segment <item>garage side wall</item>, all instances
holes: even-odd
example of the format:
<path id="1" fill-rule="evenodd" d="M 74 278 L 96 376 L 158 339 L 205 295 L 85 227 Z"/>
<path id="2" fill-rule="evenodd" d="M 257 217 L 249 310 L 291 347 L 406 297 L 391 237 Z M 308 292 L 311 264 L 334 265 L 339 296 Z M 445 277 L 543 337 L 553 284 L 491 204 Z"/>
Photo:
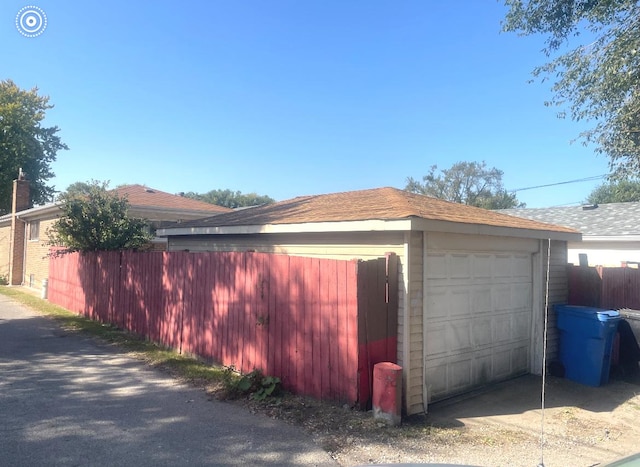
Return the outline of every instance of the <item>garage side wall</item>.
<path id="1" fill-rule="evenodd" d="M 404 379 L 405 394 L 404 409 L 408 415 L 416 414 L 425 412 L 424 399 L 423 395 L 424 387 L 423 342 L 424 256 L 424 232 L 411 232 L 407 234 L 408 239 L 406 244 L 407 268 L 409 272 L 406 288 L 406 301 L 408 305 L 405 309 L 405 316 L 403 320 L 406 324 L 406 328 L 402 330 L 402 341 L 399 345 L 403 351 L 403 360 L 401 364 L 404 369 Z"/>
<path id="2" fill-rule="evenodd" d="M 404 375 L 405 401 L 404 409 L 411 413 L 423 413 L 422 400 L 422 349 L 421 345 L 422 333 L 422 232 L 328 232 L 324 233 L 220 235 L 169 237 L 168 244 L 169 251 L 185 251 L 196 252 L 200 251 L 241 252 L 250 250 L 263 253 L 271 253 L 344 260 L 357 259 L 369 260 L 384 257 L 386 253 L 395 253 L 398 258 L 398 349 L 397 361 L 404 369 Z M 404 313 L 410 302 L 411 313 Z M 405 319 L 413 320 L 407 325 L 403 324 Z M 412 405 L 408 411 L 406 401 Z"/>
<path id="3" fill-rule="evenodd" d="M 557 317 L 552 305 L 559 304 L 564 304 L 568 302 L 567 252 L 567 243 L 563 241 L 551 241 L 551 249 L 549 277 L 549 305 L 547 351 L 547 363 L 557 358 L 558 354 L 559 335 L 556 324 Z M 548 246 L 548 241 L 542 241 L 543 261 L 543 286 L 546 276 L 546 266 Z"/>
<path id="4" fill-rule="evenodd" d="M 402 258 L 404 238 L 402 232 L 346 232 L 342 233 L 326 232 L 328 233 L 270 234 L 222 235 L 169 237 L 168 251 L 236 251 L 240 252 L 251 250 L 258 252 L 294 255 L 298 256 L 319 257 L 331 259 L 372 259 L 383 257 L 388 252 L 395 253 Z"/>

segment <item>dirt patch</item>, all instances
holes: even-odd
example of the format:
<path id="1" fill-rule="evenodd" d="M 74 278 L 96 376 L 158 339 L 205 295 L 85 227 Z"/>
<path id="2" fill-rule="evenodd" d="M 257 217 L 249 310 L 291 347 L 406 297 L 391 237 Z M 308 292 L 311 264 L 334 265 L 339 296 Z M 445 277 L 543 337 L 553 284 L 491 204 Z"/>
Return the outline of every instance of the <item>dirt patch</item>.
<path id="1" fill-rule="evenodd" d="M 622 381 L 614 381 L 600 388 L 592 388 L 552 377 L 546 385 L 546 408 L 544 414 L 544 452 L 541 447 L 542 412 L 540 408 L 541 378 L 529 376 L 499 385 L 489 391 L 430 406 L 429 414 L 405 418 L 400 427 L 391 427 L 373 418 L 371 412 L 362 412 L 302 397 L 288 396 L 278 400 L 260 403 L 245 399 L 231 402 L 243 405 L 250 411 L 286 421 L 305 429 L 340 465 L 351 466 L 372 463 L 447 463 L 483 466 L 537 466 L 543 459 L 546 466 L 595 466 L 639 451 L 640 425 L 636 422 L 640 414 L 640 385 Z M 213 395 L 221 393 L 215 388 L 209 388 Z"/>

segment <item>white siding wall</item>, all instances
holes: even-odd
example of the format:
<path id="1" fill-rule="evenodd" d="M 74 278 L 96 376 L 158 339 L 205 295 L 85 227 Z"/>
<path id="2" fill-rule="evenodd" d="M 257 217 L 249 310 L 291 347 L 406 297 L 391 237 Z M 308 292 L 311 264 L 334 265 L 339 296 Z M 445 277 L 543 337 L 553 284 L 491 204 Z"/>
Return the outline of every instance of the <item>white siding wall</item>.
<path id="1" fill-rule="evenodd" d="M 425 412 L 423 401 L 424 373 L 423 352 L 423 294 L 424 286 L 423 282 L 424 264 L 423 232 L 410 232 L 408 238 L 407 245 L 409 277 L 407 299 L 409 304 L 405 319 L 408 329 L 405 330 L 405 336 L 408 341 L 404 348 L 408 356 L 407 361 L 402 365 L 405 369 L 405 410 L 408 415 Z"/>
<path id="2" fill-rule="evenodd" d="M 253 250 L 258 252 L 273 253 L 346 260 L 353 259 L 370 259 L 382 257 L 388 252 L 396 253 L 402 259 L 404 239 L 402 232 L 347 232 L 345 233 L 317 233 L 283 234 L 231 235 L 197 236 L 171 237 L 168 244 L 169 251 L 242 251 Z"/>
<path id="3" fill-rule="evenodd" d="M 568 297 L 567 254 L 567 247 L 566 242 L 560 241 L 551 241 L 551 256 L 549 278 L 549 306 L 547 350 L 547 364 L 558 357 L 558 345 L 559 335 L 556 324 L 557 320 L 556 314 L 553 309 L 553 305 L 567 303 Z M 543 245 L 544 258 L 543 263 L 543 285 L 546 274 L 547 249 L 548 242 L 544 240 Z"/>
<path id="4" fill-rule="evenodd" d="M 579 264 L 579 254 L 586 254 L 589 266 L 620 267 L 623 262 L 640 262 L 640 244 L 637 242 L 584 242 L 580 243 L 569 243 L 568 255 L 567 262 L 577 265 Z"/>

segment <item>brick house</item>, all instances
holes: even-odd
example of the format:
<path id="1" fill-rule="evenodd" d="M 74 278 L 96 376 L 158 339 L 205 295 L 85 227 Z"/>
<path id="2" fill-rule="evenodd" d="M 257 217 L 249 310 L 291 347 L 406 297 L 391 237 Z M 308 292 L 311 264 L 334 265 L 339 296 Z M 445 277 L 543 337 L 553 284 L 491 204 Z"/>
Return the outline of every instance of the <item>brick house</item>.
<path id="1" fill-rule="evenodd" d="M 21 176 L 13 182 L 12 213 L 0 217 L 0 279 L 5 279 L 10 285 L 25 285 L 39 290 L 42 286 L 42 281 L 48 277 L 49 263 L 49 249 L 47 231 L 60 216 L 62 203 L 57 202 L 31 208 L 29 196 L 29 181 Z M 170 223 L 188 221 L 231 211 L 231 209 L 164 192 L 151 188 L 136 184 L 118 187 L 112 191 L 128 199 L 130 216 L 147 219 L 151 232 Z M 153 249 L 166 250 L 167 240 L 156 237 L 153 241 Z"/>

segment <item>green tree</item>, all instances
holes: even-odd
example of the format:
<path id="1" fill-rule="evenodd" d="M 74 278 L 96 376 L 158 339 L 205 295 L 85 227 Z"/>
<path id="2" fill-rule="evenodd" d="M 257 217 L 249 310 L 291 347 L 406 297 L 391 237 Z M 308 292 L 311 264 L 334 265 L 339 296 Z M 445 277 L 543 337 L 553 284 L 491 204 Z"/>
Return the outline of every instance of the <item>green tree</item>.
<path id="1" fill-rule="evenodd" d="M 482 162 L 457 162 L 448 169 L 444 169 L 437 173 L 437 166 L 433 164 L 428 174 L 422 177 L 422 181 L 415 180 L 411 177 L 407 178 L 405 190 L 463 204 L 489 209 L 505 209 L 525 206 L 518 201 L 515 194 L 507 192 L 504 188 L 502 182 L 503 172 L 495 168 L 487 168 L 486 162 Z"/>
<path id="2" fill-rule="evenodd" d="M 255 193 L 243 194 L 239 191 L 234 191 L 227 189 L 224 190 L 218 189 L 216 190 L 212 190 L 206 193 L 202 194 L 191 192 L 185 193 L 185 196 L 194 199 L 213 204 L 230 208 L 234 208 L 251 206 L 274 203 L 275 199 L 265 195 L 258 195 Z"/>
<path id="3" fill-rule="evenodd" d="M 101 182 L 93 181 L 88 184 L 87 192 L 70 192 L 64 193 L 59 197 L 62 203 L 62 215 L 47 232 L 49 236 L 51 245 L 64 247 L 63 252 L 136 249 L 145 247 L 151 239 L 146 220 L 128 217 L 128 201 L 114 192 L 107 190 L 107 182 Z"/>
<path id="4" fill-rule="evenodd" d="M 99 182 L 92 181 L 90 182 L 75 182 L 69 185 L 66 190 L 58 195 L 58 200 L 62 200 L 65 196 L 78 195 L 88 195 L 91 191 L 94 185 Z M 106 183 L 102 184 L 106 187 Z"/>
<path id="5" fill-rule="evenodd" d="M 42 125 L 47 110 L 54 108 L 49 103 L 49 97 L 38 95 L 38 89 L 34 88 L 28 91 L 22 90 L 11 80 L 0 81 L 0 215 L 9 212 L 11 207 L 12 180 L 17 178 L 21 167 L 30 183 L 31 200 L 33 204 L 43 204 L 53 199 L 54 189 L 45 183 L 54 175 L 50 166 L 56 159 L 57 151 L 68 149 L 57 134 L 59 130 L 57 126 L 47 127 Z"/>
<path id="6" fill-rule="evenodd" d="M 597 152 L 608 155 L 613 176 L 623 179 L 640 171 L 640 23 L 640 3 L 636 0 L 505 0 L 509 9 L 502 29 L 527 35 L 539 33 L 547 36 L 544 51 L 551 61 L 534 69 L 533 74 L 535 78 L 553 80 L 553 98 L 545 104 L 557 106 L 561 109 L 559 116 L 563 117 L 567 114 L 576 121 L 583 120 L 595 122 L 594 126 L 580 135 L 585 144 L 594 143 Z"/>
<path id="7" fill-rule="evenodd" d="M 587 199 L 587 203 L 592 204 L 617 203 L 620 202 L 635 202 L 640 201 L 640 180 L 619 180 L 604 184 L 603 184 L 595 188 L 590 194 Z"/>

